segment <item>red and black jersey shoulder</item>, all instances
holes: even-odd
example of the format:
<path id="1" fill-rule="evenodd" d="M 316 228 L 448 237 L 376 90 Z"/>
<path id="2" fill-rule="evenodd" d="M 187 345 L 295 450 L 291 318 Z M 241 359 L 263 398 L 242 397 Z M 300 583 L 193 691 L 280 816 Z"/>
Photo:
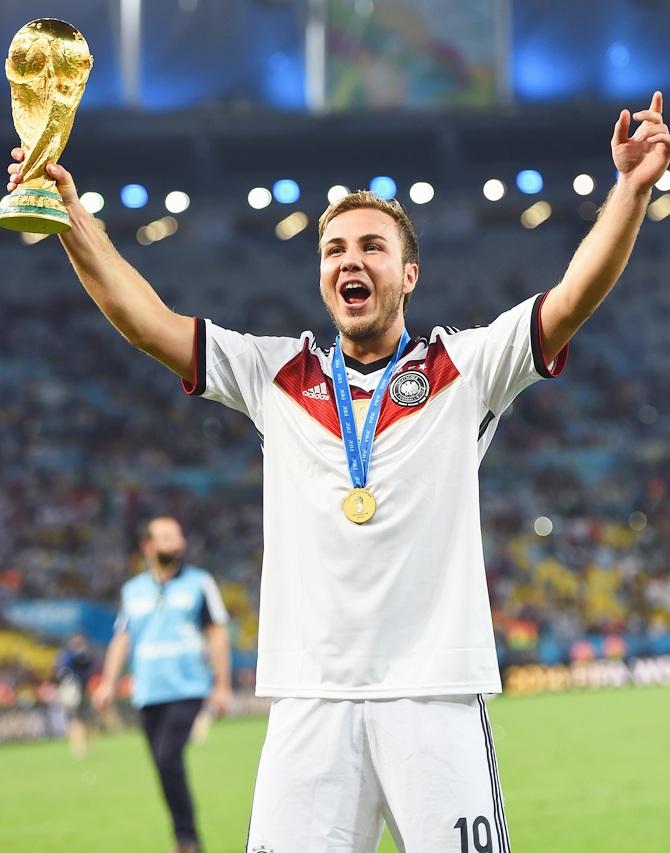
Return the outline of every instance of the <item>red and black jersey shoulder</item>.
<path id="1" fill-rule="evenodd" d="M 423 339 L 411 342 L 416 357 L 403 362 L 393 375 L 382 404 L 377 430 L 377 435 L 398 421 L 421 410 L 434 396 L 447 388 L 459 375 L 440 338 L 428 344 Z M 316 421 L 339 439 L 341 433 L 332 378 L 324 371 L 321 360 L 307 339 L 302 350 L 281 368 L 274 379 L 275 384 Z M 352 400 L 371 398 L 373 392 L 351 384 Z"/>
<path id="2" fill-rule="evenodd" d="M 307 338 L 302 349 L 280 369 L 273 382 L 321 425 L 337 436 L 341 435 L 334 394 L 333 380 L 324 372 L 319 357 Z"/>

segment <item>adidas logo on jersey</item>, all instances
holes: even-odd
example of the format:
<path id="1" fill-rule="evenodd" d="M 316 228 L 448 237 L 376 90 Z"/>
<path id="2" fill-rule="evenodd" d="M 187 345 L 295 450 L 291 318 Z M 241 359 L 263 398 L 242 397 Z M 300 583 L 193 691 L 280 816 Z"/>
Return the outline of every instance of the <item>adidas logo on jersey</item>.
<path id="1" fill-rule="evenodd" d="M 327 401 L 331 400 L 330 399 L 325 381 L 318 384 L 302 392 L 303 396 L 313 399 Z"/>

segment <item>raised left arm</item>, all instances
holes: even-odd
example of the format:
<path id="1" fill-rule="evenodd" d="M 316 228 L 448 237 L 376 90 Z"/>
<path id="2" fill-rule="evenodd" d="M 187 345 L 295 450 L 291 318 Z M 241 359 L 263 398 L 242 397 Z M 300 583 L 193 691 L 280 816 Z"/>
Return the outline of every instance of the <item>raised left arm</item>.
<path id="1" fill-rule="evenodd" d="M 626 266 L 647 208 L 652 187 L 668 167 L 670 160 L 670 134 L 662 116 L 662 93 L 654 92 L 649 109 L 635 113 L 632 118 L 642 122 L 633 135 L 628 137 L 631 119 L 629 110 L 623 110 L 615 126 L 611 144 L 613 160 L 619 172 L 619 179 L 607 199 L 594 226 L 577 250 L 560 283 L 547 294 L 541 310 L 542 344 L 547 361 L 553 360 L 581 326 L 596 309 L 614 286 Z"/>

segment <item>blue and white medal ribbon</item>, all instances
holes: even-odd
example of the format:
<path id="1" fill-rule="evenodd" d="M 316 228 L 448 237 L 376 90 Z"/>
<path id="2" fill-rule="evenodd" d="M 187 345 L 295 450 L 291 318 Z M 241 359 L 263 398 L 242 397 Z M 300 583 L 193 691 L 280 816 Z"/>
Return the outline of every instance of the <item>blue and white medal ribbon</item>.
<path id="1" fill-rule="evenodd" d="M 344 447 L 351 479 L 354 487 L 346 496 L 343 503 L 344 513 L 350 520 L 360 524 L 370 519 L 376 510 L 376 501 L 373 494 L 366 486 L 374 437 L 380 413 L 383 398 L 398 361 L 410 340 L 409 334 L 404 328 L 395 354 L 389 362 L 374 392 L 362 427 L 360 439 L 357 430 L 352 398 L 339 336 L 336 337 L 332 368 L 336 403 Z"/>

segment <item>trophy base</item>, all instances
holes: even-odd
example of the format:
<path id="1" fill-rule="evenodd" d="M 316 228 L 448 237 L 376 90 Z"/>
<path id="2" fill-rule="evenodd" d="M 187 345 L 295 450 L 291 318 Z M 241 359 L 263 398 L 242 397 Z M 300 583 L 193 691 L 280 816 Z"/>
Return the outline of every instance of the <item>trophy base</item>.
<path id="1" fill-rule="evenodd" d="M 59 193 L 47 190 L 24 188 L 19 187 L 10 194 L 3 197 L 0 201 L 0 227 L 15 231 L 42 234 L 58 234 L 70 230 L 70 223 L 68 215 Z"/>

